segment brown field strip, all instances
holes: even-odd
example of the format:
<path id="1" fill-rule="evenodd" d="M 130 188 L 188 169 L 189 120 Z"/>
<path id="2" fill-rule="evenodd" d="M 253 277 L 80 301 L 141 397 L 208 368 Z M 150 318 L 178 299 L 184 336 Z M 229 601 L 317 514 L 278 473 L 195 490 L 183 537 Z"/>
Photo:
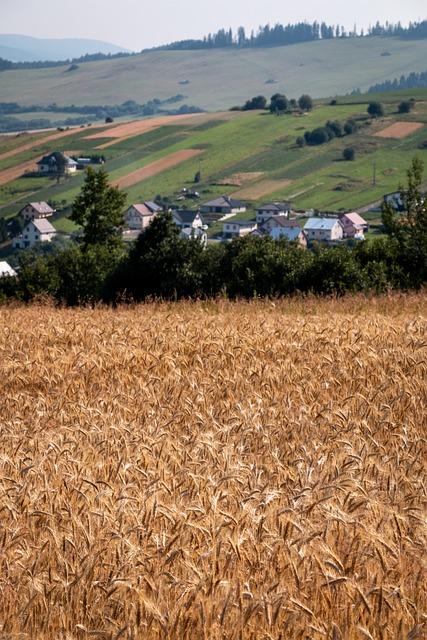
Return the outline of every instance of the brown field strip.
<path id="1" fill-rule="evenodd" d="M 123 188 L 129 187 L 160 173 L 202 153 L 202 150 L 196 149 L 188 149 L 186 150 L 180 150 L 147 165 L 113 181 L 113 185 Z"/>
<path id="2" fill-rule="evenodd" d="M 221 186 L 232 186 L 239 187 L 251 182 L 258 180 L 264 175 L 264 172 L 239 172 L 226 177 L 219 179 L 212 183 L 213 184 Z"/>
<path id="3" fill-rule="evenodd" d="M 0 170 L 0 185 L 3 185 L 13 181 L 23 176 L 26 171 L 36 171 L 37 167 L 36 162 L 38 158 L 20 164 L 4 170 Z"/>
<path id="4" fill-rule="evenodd" d="M 187 114 L 171 116 L 163 116 L 138 120 L 118 125 L 105 130 L 99 133 L 89 135 L 85 139 L 92 140 L 107 138 L 112 138 L 114 139 L 97 146 L 98 150 L 117 144 L 117 140 L 124 140 L 153 130 L 165 125 L 182 124 L 202 124 L 214 120 L 226 120 L 236 116 L 231 112 L 214 112 L 212 113 L 205 113 Z"/>
<path id="5" fill-rule="evenodd" d="M 418 122 L 395 122 L 395 123 L 378 132 L 374 134 L 376 137 L 389 138 L 399 139 L 404 138 L 421 128 L 425 126 L 424 123 Z"/>
<path id="6" fill-rule="evenodd" d="M 425 428 L 427 294 L 390 295 L 319 300 L 313 297 L 231 303 L 224 300 L 72 309 L 44 305 L 0 307 L 1 436 L 0 441 L 0 637 L 4 640 L 420 640 L 426 638 Z"/>
<path id="7" fill-rule="evenodd" d="M 251 200 L 255 200 L 259 198 L 275 192 L 291 184 L 294 181 L 287 179 L 279 180 L 269 179 L 265 179 L 234 192 L 232 197 L 245 198 Z"/>

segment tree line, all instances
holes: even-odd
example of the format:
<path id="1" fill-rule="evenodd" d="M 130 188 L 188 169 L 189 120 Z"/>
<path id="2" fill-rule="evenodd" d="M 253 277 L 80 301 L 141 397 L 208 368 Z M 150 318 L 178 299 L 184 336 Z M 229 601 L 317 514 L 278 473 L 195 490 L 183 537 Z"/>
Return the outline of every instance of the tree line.
<path id="1" fill-rule="evenodd" d="M 399 79 L 389 80 L 373 85 L 368 89 L 368 93 L 379 93 L 399 90 L 410 89 L 423 88 L 427 87 L 427 71 L 418 73 L 416 72 L 412 72 L 406 76 L 402 74 Z"/>
<path id="2" fill-rule="evenodd" d="M 156 216 L 130 249 L 126 249 L 121 237 L 122 212 L 127 196 L 115 187 L 110 186 L 105 171 L 88 169 L 85 182 L 73 205 L 71 219 L 82 228 L 79 240 L 46 255 L 29 250 L 20 253 L 18 261 L 18 278 L 0 278 L 0 300 L 30 301 L 40 295 L 49 295 L 59 304 L 72 305 L 94 304 L 98 302 L 113 304 L 158 298 L 172 300 L 186 298 L 280 296 L 298 293 L 333 294 L 361 291 L 385 291 L 391 288 L 418 289 L 425 285 L 427 278 L 427 210 L 420 189 L 422 183 L 423 163 L 415 157 L 408 172 L 408 184 L 401 191 L 406 213 L 398 215 L 390 205 L 384 205 L 382 216 L 385 237 L 357 243 L 353 246 L 323 247 L 319 245 L 307 250 L 285 240 L 249 236 L 226 243 L 213 243 L 205 247 L 197 240 L 182 239 L 170 212 L 163 212 Z"/>

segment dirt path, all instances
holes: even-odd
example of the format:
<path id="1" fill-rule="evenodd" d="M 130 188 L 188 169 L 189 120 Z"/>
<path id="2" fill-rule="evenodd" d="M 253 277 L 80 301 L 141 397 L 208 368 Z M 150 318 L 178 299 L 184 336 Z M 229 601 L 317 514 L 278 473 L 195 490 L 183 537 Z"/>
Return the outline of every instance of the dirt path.
<path id="1" fill-rule="evenodd" d="M 153 162 L 122 177 L 114 181 L 113 184 L 121 188 L 129 187 L 160 173 L 202 153 L 202 150 L 196 149 L 188 149 L 175 152 L 159 160 Z"/>

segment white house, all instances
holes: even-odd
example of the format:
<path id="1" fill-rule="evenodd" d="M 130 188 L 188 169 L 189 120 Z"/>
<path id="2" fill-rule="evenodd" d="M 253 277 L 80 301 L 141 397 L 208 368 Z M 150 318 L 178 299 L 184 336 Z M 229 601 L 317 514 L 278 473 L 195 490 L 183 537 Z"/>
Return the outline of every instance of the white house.
<path id="1" fill-rule="evenodd" d="M 274 239 L 286 238 L 289 242 L 296 242 L 303 247 L 307 247 L 307 238 L 305 233 L 301 228 L 299 224 L 296 220 L 289 220 L 282 216 L 276 220 L 277 224 L 267 229 L 269 235 Z M 268 220 L 263 227 L 264 228 L 268 222 Z"/>
<path id="2" fill-rule="evenodd" d="M 15 270 L 5 261 L 0 261 L 0 278 L 5 277 L 15 277 L 17 274 Z"/>
<path id="3" fill-rule="evenodd" d="M 56 151 L 48 155 L 44 156 L 41 160 L 37 162 L 39 174 L 51 174 L 58 175 L 63 174 L 67 175 L 76 173 L 77 169 L 77 162 L 72 159 L 61 152 Z"/>
<path id="4" fill-rule="evenodd" d="M 339 220 L 343 228 L 343 234 L 345 238 L 364 239 L 364 231 L 368 229 L 368 224 L 359 214 L 355 212 L 343 214 L 339 215 Z"/>
<path id="5" fill-rule="evenodd" d="M 36 218 L 28 223 L 23 230 L 21 235 L 17 236 L 13 241 L 13 248 L 30 248 L 41 242 L 50 242 L 56 234 L 56 230 L 47 219 L 38 219 Z"/>
<path id="6" fill-rule="evenodd" d="M 246 211 L 246 205 L 241 201 L 230 197 L 226 195 L 224 195 L 205 203 L 201 208 L 202 213 L 212 213 L 233 214 Z"/>
<path id="7" fill-rule="evenodd" d="M 257 225 L 255 221 L 251 220 L 237 220 L 233 221 L 228 221 L 223 223 L 223 237 L 226 238 L 239 237 L 243 237 L 253 232 L 257 229 Z"/>
<path id="8" fill-rule="evenodd" d="M 147 227 L 151 221 L 162 209 L 162 208 L 153 202 L 149 201 L 146 201 L 142 203 L 132 204 L 127 210 L 125 214 L 125 222 L 128 228 L 132 230 L 141 230 Z"/>
<path id="9" fill-rule="evenodd" d="M 175 210 L 172 214 L 174 222 L 181 229 L 185 229 L 192 228 L 194 229 L 199 228 L 201 229 L 206 227 L 201 216 L 199 211 L 183 210 Z"/>
<path id="10" fill-rule="evenodd" d="M 262 224 L 267 220 L 276 216 L 281 217 L 290 217 L 291 211 L 291 202 L 275 202 L 263 205 L 257 209 L 256 214 L 256 220 L 258 224 Z"/>
<path id="11" fill-rule="evenodd" d="M 343 238 L 343 228 L 338 219 L 339 218 L 331 218 L 313 217 L 308 219 L 303 229 L 306 235 L 308 241 L 317 241 L 330 242 L 340 240 Z"/>
<path id="12" fill-rule="evenodd" d="M 35 202 L 29 203 L 19 212 L 23 220 L 26 221 L 34 220 L 36 218 L 46 218 L 52 216 L 55 211 L 48 203 L 44 202 Z"/>
<path id="13" fill-rule="evenodd" d="M 181 238 L 189 240 L 197 239 L 201 242 L 204 247 L 207 243 L 207 234 L 205 230 L 199 227 L 191 227 L 189 228 L 182 228 L 180 234 Z"/>

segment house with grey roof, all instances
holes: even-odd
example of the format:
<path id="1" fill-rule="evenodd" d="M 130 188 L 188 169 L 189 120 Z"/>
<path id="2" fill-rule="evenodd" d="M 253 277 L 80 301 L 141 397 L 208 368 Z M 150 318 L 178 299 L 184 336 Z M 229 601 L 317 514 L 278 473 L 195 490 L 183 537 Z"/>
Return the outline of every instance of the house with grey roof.
<path id="1" fill-rule="evenodd" d="M 243 237 L 247 235 L 251 234 L 257 229 L 257 225 L 256 221 L 252 220 L 228 220 L 223 223 L 223 237 L 226 239 L 230 239 L 234 237 Z"/>
<path id="2" fill-rule="evenodd" d="M 200 211 L 188 210 L 176 210 L 172 212 L 173 219 L 175 223 L 180 229 L 197 228 L 206 228 L 206 227 L 200 214 Z"/>
<path id="3" fill-rule="evenodd" d="M 55 229 L 48 220 L 42 218 L 40 219 L 36 218 L 36 219 L 29 221 L 20 235 L 14 238 L 12 247 L 21 249 L 26 248 L 30 248 L 41 242 L 51 242 L 56 235 L 56 231 Z"/>
<path id="4" fill-rule="evenodd" d="M 269 219 L 275 217 L 290 217 L 292 211 L 290 202 L 273 202 L 271 203 L 265 204 L 260 207 L 256 210 L 256 219 L 257 223 L 261 224 L 265 222 Z"/>
<path id="5" fill-rule="evenodd" d="M 128 229 L 133 230 L 141 230 L 147 227 L 151 221 L 163 208 L 151 201 L 145 201 L 141 203 L 132 204 L 127 210 L 125 214 L 125 223 Z"/>
<path id="6" fill-rule="evenodd" d="M 223 195 L 203 204 L 201 208 L 202 213 L 209 213 L 232 214 L 238 213 L 246 211 L 246 207 L 245 203 L 239 200 L 229 197 L 231 196 Z"/>
<path id="7" fill-rule="evenodd" d="M 56 151 L 48 155 L 42 157 L 37 163 L 39 173 L 46 175 L 50 174 L 55 175 L 68 175 L 76 173 L 77 169 L 77 162 L 59 151 Z"/>
<path id="8" fill-rule="evenodd" d="M 55 213 L 55 209 L 52 208 L 48 203 L 43 201 L 44 202 L 35 202 L 29 203 L 18 213 L 24 221 L 28 221 L 33 220 L 36 218 L 46 218 L 51 216 Z"/>
<path id="9" fill-rule="evenodd" d="M 318 241 L 323 242 L 329 242 L 338 241 L 343 238 L 343 228 L 338 219 L 339 218 L 311 217 L 307 221 L 303 229 L 306 235 L 308 242 Z"/>

